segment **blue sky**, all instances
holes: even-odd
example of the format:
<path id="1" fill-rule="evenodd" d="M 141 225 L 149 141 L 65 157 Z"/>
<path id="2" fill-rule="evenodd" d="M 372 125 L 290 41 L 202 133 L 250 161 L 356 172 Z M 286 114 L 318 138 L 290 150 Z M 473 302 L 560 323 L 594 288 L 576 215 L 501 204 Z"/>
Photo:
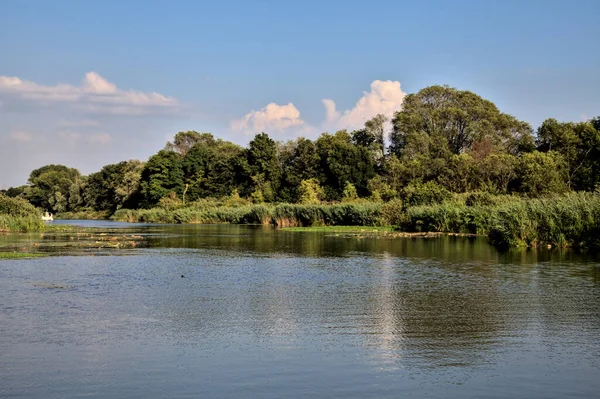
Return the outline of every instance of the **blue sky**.
<path id="1" fill-rule="evenodd" d="M 259 129 L 282 141 L 300 135 L 315 137 L 322 131 L 356 127 L 374 112 L 390 113 L 400 105 L 403 95 L 437 83 L 473 91 L 495 102 L 500 109 L 537 127 L 546 117 L 577 121 L 600 114 L 600 35 L 597 25 L 600 1 L 431 1 L 425 2 L 377 1 L 218 1 L 32 1 L 6 0 L 1 4 L 0 24 L 0 188 L 24 183 L 31 169 L 50 163 L 60 163 L 79 168 L 85 174 L 98 170 L 102 165 L 126 159 L 147 159 L 179 130 L 207 131 L 245 145 Z"/>

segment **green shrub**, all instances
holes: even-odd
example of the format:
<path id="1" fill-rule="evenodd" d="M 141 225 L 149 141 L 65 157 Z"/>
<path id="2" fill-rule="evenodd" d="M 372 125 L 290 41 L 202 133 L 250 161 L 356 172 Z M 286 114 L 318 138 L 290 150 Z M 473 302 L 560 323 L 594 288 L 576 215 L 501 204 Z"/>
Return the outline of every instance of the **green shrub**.
<path id="1" fill-rule="evenodd" d="M 22 198 L 11 198 L 0 194 L 0 231 L 42 231 L 45 225 L 41 218 L 41 211 Z"/>
<path id="2" fill-rule="evenodd" d="M 452 194 L 447 189 L 432 181 L 430 181 L 424 184 L 420 183 L 410 184 L 403 189 L 402 196 L 405 206 L 432 205 L 441 203 L 452 198 Z"/>

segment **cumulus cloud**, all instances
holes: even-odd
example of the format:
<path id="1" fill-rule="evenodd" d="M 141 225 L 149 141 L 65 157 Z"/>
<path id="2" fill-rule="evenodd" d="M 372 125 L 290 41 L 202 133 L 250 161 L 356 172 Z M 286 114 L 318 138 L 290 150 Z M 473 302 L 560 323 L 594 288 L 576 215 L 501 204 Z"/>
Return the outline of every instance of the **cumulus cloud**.
<path id="1" fill-rule="evenodd" d="M 326 110 L 326 120 L 323 127 L 338 129 L 347 129 L 349 130 L 361 128 L 367 120 L 378 114 L 382 114 L 390 118 L 400 109 L 406 93 L 402 91 L 400 82 L 396 81 L 386 81 L 376 80 L 371 83 L 369 92 L 364 92 L 353 108 L 341 112 L 337 111 L 335 102 L 330 99 L 323 99 L 322 101 Z"/>
<path id="2" fill-rule="evenodd" d="M 362 127 L 365 122 L 378 114 L 382 114 L 390 118 L 401 108 L 406 93 L 402 91 L 400 82 L 375 80 L 370 84 L 370 91 L 365 91 L 362 96 L 351 109 L 341 111 L 337 110 L 336 103 L 331 99 L 322 99 L 326 112 L 325 120 L 321 126 L 322 130 L 334 130 L 343 129 L 354 130 Z M 317 129 L 303 120 L 300 116 L 300 112 L 292 103 L 281 105 L 271 103 L 257 111 L 253 110 L 241 118 L 232 121 L 230 125 L 233 130 L 252 132 L 264 131 L 268 133 L 273 132 L 292 131 L 296 133 L 308 134 L 315 133 Z"/>
<path id="3" fill-rule="evenodd" d="M 67 84 L 57 84 L 53 86 L 48 86 L 25 80 L 16 77 L 0 76 L 0 95 L 32 104 L 46 106 L 54 104 L 66 104 L 90 112 L 120 115 L 142 115 L 160 111 L 172 111 L 177 109 L 178 102 L 173 98 L 154 92 L 143 92 L 132 90 L 122 90 L 95 72 L 88 72 L 79 86 Z"/>
<path id="4" fill-rule="evenodd" d="M 231 127 L 233 130 L 250 132 L 281 132 L 287 129 L 301 127 L 306 124 L 300 117 L 300 111 L 291 103 L 284 105 L 279 105 L 275 103 L 270 103 L 265 107 L 257 111 L 253 110 L 242 117 L 231 122 Z"/>

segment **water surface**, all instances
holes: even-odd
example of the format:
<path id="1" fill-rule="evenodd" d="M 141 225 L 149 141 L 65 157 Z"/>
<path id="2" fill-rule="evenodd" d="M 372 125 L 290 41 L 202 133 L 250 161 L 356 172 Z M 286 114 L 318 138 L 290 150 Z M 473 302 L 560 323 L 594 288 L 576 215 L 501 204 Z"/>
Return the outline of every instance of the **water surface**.
<path id="1" fill-rule="evenodd" d="M 529 398 L 597 397 L 600 387 L 600 267 L 595 259 L 571 252 L 531 251 L 498 252 L 481 239 L 453 238 L 423 239 L 385 239 L 348 237 L 321 233 L 291 233 L 258 226 L 177 226 L 110 224 L 103 227 L 122 227 L 124 233 L 145 236 L 145 247 L 123 252 L 100 252 L 116 256 L 54 256 L 38 259 L 0 262 L 0 397 L 29 398 L 197 398 L 394 398 L 398 397 Z"/>

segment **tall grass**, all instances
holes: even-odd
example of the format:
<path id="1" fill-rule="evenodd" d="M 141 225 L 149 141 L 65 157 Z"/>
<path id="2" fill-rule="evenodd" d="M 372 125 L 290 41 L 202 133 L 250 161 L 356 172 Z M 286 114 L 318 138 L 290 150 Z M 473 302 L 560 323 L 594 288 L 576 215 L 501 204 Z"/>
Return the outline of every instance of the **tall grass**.
<path id="1" fill-rule="evenodd" d="M 600 248 L 600 196 L 589 193 L 571 193 L 566 195 L 537 199 L 525 199 L 517 198 L 501 201 L 493 205 L 478 205 L 470 206 L 453 203 L 444 203 L 439 205 L 414 207 L 406 209 L 406 218 L 399 228 L 406 231 L 426 231 L 483 234 L 488 235 L 491 243 L 500 247 L 535 246 L 546 245 L 560 247 Z"/>
<path id="2" fill-rule="evenodd" d="M 25 232 L 32 231 L 38 231 L 43 230 L 45 224 L 41 219 L 41 211 L 36 208 L 24 199 L 18 198 L 11 198 L 0 194 L 0 231 L 21 231 Z"/>
<path id="3" fill-rule="evenodd" d="M 421 205 L 404 208 L 401 200 L 394 200 L 387 203 L 363 202 L 312 205 L 290 204 L 252 204 L 246 203 L 230 204 L 213 200 L 203 200 L 183 206 L 161 207 L 143 210 L 119 210 L 112 216 L 114 220 L 133 222 L 164 223 L 206 223 L 261 224 L 283 227 L 330 226 L 396 226 L 397 230 L 409 232 L 439 232 L 487 235 L 491 243 L 500 247 L 549 245 L 559 247 L 600 248 L 600 196 L 589 193 L 575 193 L 538 199 L 529 199 L 513 196 L 495 196 L 485 193 L 471 193 L 454 196 L 437 205 Z"/>
<path id="4" fill-rule="evenodd" d="M 160 208 L 155 208 L 143 210 L 119 210 L 112 216 L 113 220 L 133 222 L 160 223 L 217 223 L 274 225 L 280 227 L 313 226 L 344 225 L 356 226 L 360 225 L 373 226 L 387 224 L 382 218 L 380 213 L 381 203 L 357 203 L 325 205 L 312 205 L 290 204 L 267 205 L 261 204 L 234 206 L 224 206 L 202 203 L 171 210 Z"/>

